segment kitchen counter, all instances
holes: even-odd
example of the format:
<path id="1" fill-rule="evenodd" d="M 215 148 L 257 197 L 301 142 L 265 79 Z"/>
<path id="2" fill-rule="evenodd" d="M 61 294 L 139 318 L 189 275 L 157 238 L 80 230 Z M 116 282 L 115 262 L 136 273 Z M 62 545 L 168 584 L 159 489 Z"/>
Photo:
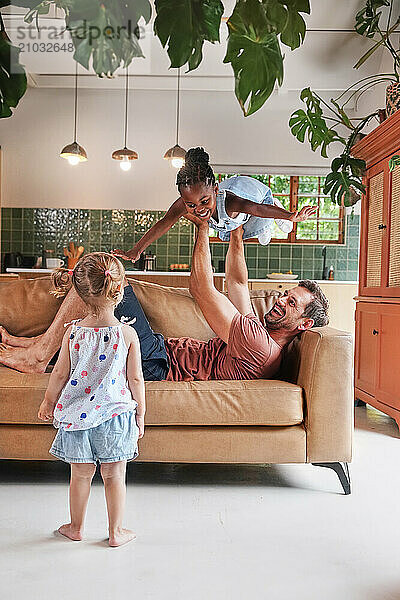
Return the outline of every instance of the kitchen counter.
<path id="1" fill-rule="evenodd" d="M 190 273 L 190 271 L 155 271 L 147 271 L 133 270 L 131 271 L 125 271 L 126 275 L 161 275 L 188 276 Z M 42 274 L 51 273 L 56 269 L 26 268 L 6 268 L 7 273 L 33 273 Z M 225 277 L 225 273 L 214 273 L 214 277 Z"/>
<path id="2" fill-rule="evenodd" d="M 190 271 L 150 271 L 130 270 L 125 273 L 130 276 L 138 275 L 161 276 L 189 276 Z M 43 274 L 50 273 L 55 269 L 15 268 L 7 268 L 7 273 L 32 273 Z M 292 284 L 294 285 L 302 279 L 300 277 L 294 280 L 278 279 L 270 279 L 266 277 L 264 278 L 249 278 L 249 283 L 256 282 L 279 283 Z M 319 284 L 336 284 L 357 285 L 359 281 L 331 280 L 314 280 Z M 225 278 L 225 273 L 213 273 L 214 277 L 221 277 Z"/>

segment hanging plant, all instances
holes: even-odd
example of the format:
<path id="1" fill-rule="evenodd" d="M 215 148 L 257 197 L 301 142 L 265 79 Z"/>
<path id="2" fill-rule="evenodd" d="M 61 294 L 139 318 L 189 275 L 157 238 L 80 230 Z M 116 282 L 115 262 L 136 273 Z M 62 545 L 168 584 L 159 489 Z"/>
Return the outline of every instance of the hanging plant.
<path id="1" fill-rule="evenodd" d="M 400 24 L 399 4 L 394 0 L 367 0 L 364 7 L 356 14 L 354 28 L 358 34 L 375 40 L 373 46 L 359 59 L 354 68 L 358 68 L 367 61 L 378 48 L 383 47 L 387 50 L 393 59 L 393 73 L 378 73 L 362 79 L 352 85 L 338 97 L 327 101 L 309 88 L 303 89 L 299 97 L 306 104 L 306 109 L 299 109 L 292 114 L 288 124 L 293 135 L 301 142 L 308 141 L 313 152 L 320 148 L 321 155 L 326 158 L 328 146 L 335 141 L 343 145 L 342 153 L 331 162 L 331 170 L 325 181 L 324 193 L 329 194 L 334 203 L 350 206 L 356 203 L 365 191 L 362 180 L 366 162 L 351 157 L 351 150 L 361 132 L 372 119 L 379 121 L 381 110 L 377 110 L 361 118 L 351 118 L 347 112 L 347 107 L 353 98 L 358 100 L 366 91 L 379 84 L 386 82 L 392 85 L 400 85 L 400 51 L 395 49 L 391 36 Z M 381 23 L 383 6 L 389 8 L 386 29 Z"/>
<path id="2" fill-rule="evenodd" d="M 235 78 L 235 94 L 245 116 L 252 114 L 261 108 L 272 93 L 276 85 L 282 85 L 284 74 L 282 44 L 294 50 L 303 43 L 306 31 L 306 25 L 302 14 L 310 14 L 310 0 L 237 0 L 232 14 L 228 20 L 228 44 L 224 62 L 231 64 Z M 134 57 L 144 57 L 140 46 L 138 22 L 143 18 L 147 24 L 152 16 L 152 8 L 149 0 L 43 0 L 0 0 L 0 8 L 11 5 L 26 8 L 25 21 L 39 26 L 41 16 L 49 13 L 52 6 L 64 11 L 66 27 L 70 32 L 75 49 L 74 59 L 87 69 L 91 67 L 99 77 L 112 77 L 118 68 L 128 66 Z M 156 17 L 153 30 L 168 53 L 171 69 L 186 65 L 189 71 L 196 69 L 202 61 L 204 42 L 220 43 L 220 26 L 225 4 L 220 0 L 155 0 Z M 3 78 L 0 82 L 2 97 L 10 94 L 11 82 Z M 5 111 L 0 117 L 11 116 Z M 123 28 L 129 22 L 129 27 Z"/>

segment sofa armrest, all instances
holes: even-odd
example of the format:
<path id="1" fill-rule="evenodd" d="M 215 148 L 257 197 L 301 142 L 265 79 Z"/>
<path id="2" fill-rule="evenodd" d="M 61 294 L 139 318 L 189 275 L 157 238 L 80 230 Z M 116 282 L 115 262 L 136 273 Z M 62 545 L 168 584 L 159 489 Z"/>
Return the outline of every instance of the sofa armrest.
<path id="1" fill-rule="evenodd" d="M 353 370 L 353 342 L 351 334 L 328 327 L 310 329 L 302 334 L 299 351 L 300 355 L 300 362 L 297 380 L 297 384 L 303 388 L 306 407 L 305 425 L 307 434 L 307 462 L 347 462 L 351 461 L 353 425 L 353 394 L 352 390 Z"/>

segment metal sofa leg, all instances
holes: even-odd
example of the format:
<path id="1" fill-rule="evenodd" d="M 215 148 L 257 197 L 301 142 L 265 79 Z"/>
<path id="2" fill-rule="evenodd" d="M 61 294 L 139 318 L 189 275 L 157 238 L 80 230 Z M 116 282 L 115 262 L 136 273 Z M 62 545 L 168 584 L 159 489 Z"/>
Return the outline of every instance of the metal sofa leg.
<path id="1" fill-rule="evenodd" d="M 348 463 L 344 462 L 345 463 L 336 462 L 332 463 L 311 463 L 315 466 L 324 467 L 329 468 L 334 470 L 338 476 L 338 477 L 343 488 L 344 494 L 347 495 L 351 494 L 351 484 Z"/>

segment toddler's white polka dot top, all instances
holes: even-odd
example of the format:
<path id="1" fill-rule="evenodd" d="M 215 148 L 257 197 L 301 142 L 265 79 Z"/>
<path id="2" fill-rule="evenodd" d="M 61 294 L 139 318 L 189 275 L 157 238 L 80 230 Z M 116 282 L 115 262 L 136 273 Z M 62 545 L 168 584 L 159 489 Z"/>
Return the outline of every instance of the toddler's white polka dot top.
<path id="1" fill-rule="evenodd" d="M 85 327 L 73 324 L 69 338 L 70 375 L 67 383 L 62 391 L 54 411 L 53 425 L 68 430 L 80 430 L 95 427 L 111 418 L 128 411 L 134 411 L 138 404 L 133 400 L 126 378 L 126 364 L 128 351 L 122 331 L 123 325 L 96 328 L 90 327 Z"/>

